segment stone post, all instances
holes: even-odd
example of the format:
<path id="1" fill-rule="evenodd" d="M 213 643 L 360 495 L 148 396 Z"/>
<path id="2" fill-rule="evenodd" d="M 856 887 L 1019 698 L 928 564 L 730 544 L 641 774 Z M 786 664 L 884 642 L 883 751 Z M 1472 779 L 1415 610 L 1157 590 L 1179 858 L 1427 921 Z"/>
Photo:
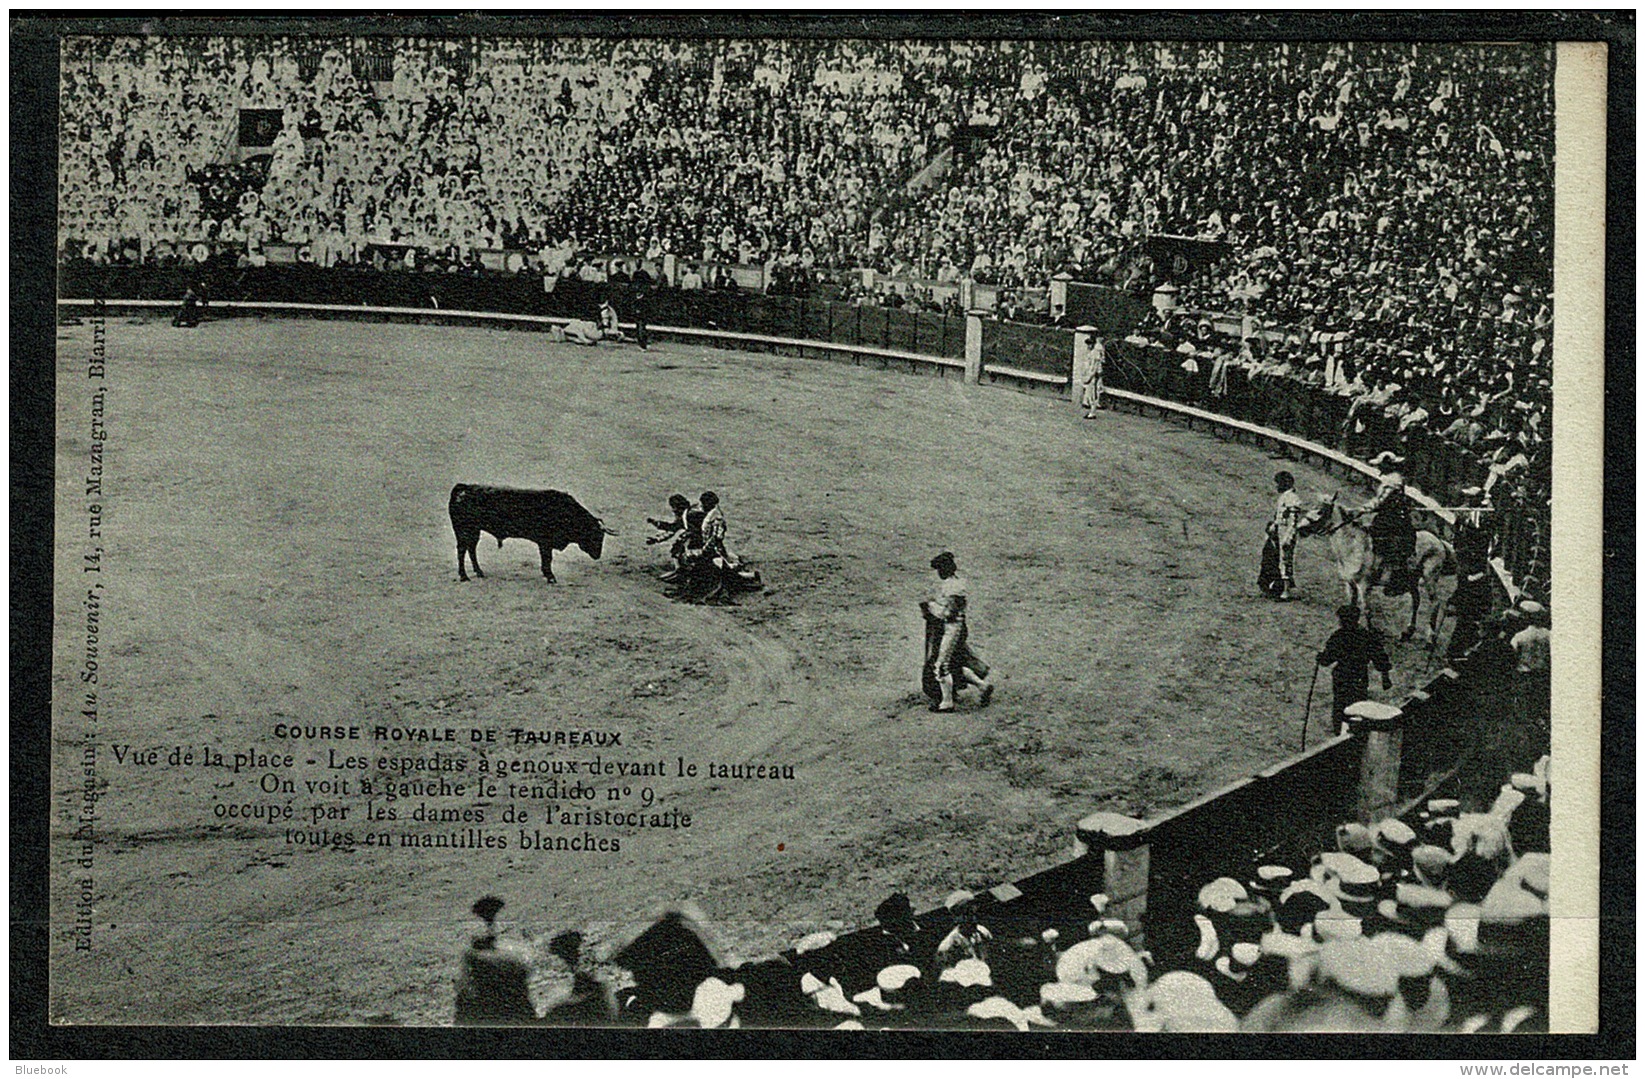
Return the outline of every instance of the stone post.
<path id="1" fill-rule="evenodd" d="M 1051 310 L 1061 309 L 1066 314 L 1068 284 L 1072 279 L 1072 275 L 1064 271 L 1053 276 L 1049 283 L 1048 304 Z"/>
<path id="2" fill-rule="evenodd" d="M 1148 834 L 1145 821 L 1111 812 L 1096 812 L 1080 820 L 1077 826 L 1077 836 L 1086 849 L 1086 857 L 1102 860 L 1102 891 L 1110 898 L 1106 916 L 1124 919 L 1134 940 L 1142 933 L 1142 920 L 1147 908 L 1147 895 L 1149 879 L 1149 855 Z"/>
<path id="3" fill-rule="evenodd" d="M 982 360 L 982 311 L 972 310 L 966 314 L 966 336 L 964 358 L 965 367 L 964 380 L 967 384 L 977 384 L 980 379 Z"/>
<path id="4" fill-rule="evenodd" d="M 1345 710 L 1347 731 L 1356 737 L 1361 746 L 1359 779 L 1356 800 L 1357 815 L 1362 822 L 1371 823 L 1387 815 L 1397 806 L 1403 721 L 1403 709 L 1387 703 L 1367 700 L 1349 705 Z"/>

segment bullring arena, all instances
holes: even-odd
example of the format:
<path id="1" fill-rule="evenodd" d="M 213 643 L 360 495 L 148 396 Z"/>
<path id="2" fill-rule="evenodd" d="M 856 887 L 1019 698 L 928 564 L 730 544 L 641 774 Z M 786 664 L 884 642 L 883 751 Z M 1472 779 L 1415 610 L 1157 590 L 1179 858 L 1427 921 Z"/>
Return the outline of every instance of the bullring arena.
<path id="1" fill-rule="evenodd" d="M 970 19 L 859 37 L 855 18 L 795 36 L 693 37 L 679 24 L 532 22 L 447 17 L 382 25 L 103 19 L 50 40 L 39 106 L 56 114 L 54 153 L 57 311 L 50 881 L 50 930 L 50 1019 L 59 1024 L 343 1024 L 1067 1031 L 1538 1031 L 1556 1026 L 1549 974 L 1576 970 L 1550 934 L 1598 931 L 1577 886 L 1552 903 L 1551 765 L 1585 825 L 1581 761 L 1551 747 L 1554 568 L 1554 371 L 1595 373 L 1600 354 L 1555 331 L 1555 201 L 1600 204 L 1565 183 L 1572 88 L 1603 86 L 1592 49 L 1435 41 L 1164 41 L 1088 38 L 1059 18 L 992 40 Z M 685 527 L 677 580 L 660 530 L 671 504 Z M 1438 628 L 1387 596 L 1416 581 Z M 1292 603 L 1281 550 L 1300 534 Z M 943 675 L 975 682 L 946 712 Z"/>
<path id="2" fill-rule="evenodd" d="M 474 897 L 499 893 L 526 940 L 576 927 L 597 955 L 663 909 L 690 900 L 709 914 L 731 961 L 773 955 L 810 931 L 862 926 L 888 891 L 906 891 L 921 910 L 956 888 L 982 889 L 1069 858 L 1075 820 L 1101 809 L 1145 818 L 1297 752 L 1312 664 L 1342 594 L 1317 540 L 1298 550 L 1299 603 L 1274 604 L 1256 595 L 1255 576 L 1275 468 L 1291 468 L 1305 493 L 1345 489 L 1342 479 L 1205 432 L 1118 411 L 1086 423 L 1066 400 L 816 360 L 721 350 L 678 341 L 581 349 L 540 332 L 241 316 L 178 332 L 159 316 L 109 318 L 105 605 L 101 614 L 100 829 L 97 948 L 52 985 L 52 1015 L 120 1023 L 448 1023 L 455 947 L 471 933 Z M 274 735 L 276 725 L 621 732 L 621 759 L 668 761 L 656 806 L 690 813 L 690 828 L 613 829 L 621 854 L 455 849 L 348 849 L 288 842 L 285 823 L 215 817 L 213 805 L 260 803 L 256 775 L 115 762 L 110 745 L 268 750 L 316 760 L 350 745 Z M 547 584 L 530 543 L 481 544 L 485 580 L 457 582 L 445 495 L 455 481 L 566 489 L 616 531 L 599 562 L 568 548 Z M 736 547 L 761 570 L 766 587 L 726 609 L 671 603 L 658 579 L 667 549 L 643 544 L 668 493 L 721 492 Z M 972 637 L 998 674 L 993 704 L 933 715 L 919 694 L 920 598 L 931 591 L 930 556 L 946 548 L 972 581 Z M 74 520 L 87 444 L 79 405 L 89 325 L 59 330 L 58 520 Z M 61 838 L 79 803 L 81 750 L 65 723 L 53 752 Z M 58 574 L 57 654 L 79 656 L 83 581 Z M 792 767 L 791 779 L 679 779 L 676 761 Z M 1397 692 L 1433 673 L 1428 649 L 1391 640 Z M 72 663 L 58 663 L 58 713 L 72 715 L 80 690 Z M 544 746 L 498 744 L 491 758 L 547 759 Z M 1326 737 L 1328 691 L 1313 698 L 1311 741 Z M 55 876 L 54 904 L 75 907 L 75 875 Z M 79 537 L 59 529 L 59 565 L 80 559 Z M 400 822 L 396 835 L 451 830 Z"/>

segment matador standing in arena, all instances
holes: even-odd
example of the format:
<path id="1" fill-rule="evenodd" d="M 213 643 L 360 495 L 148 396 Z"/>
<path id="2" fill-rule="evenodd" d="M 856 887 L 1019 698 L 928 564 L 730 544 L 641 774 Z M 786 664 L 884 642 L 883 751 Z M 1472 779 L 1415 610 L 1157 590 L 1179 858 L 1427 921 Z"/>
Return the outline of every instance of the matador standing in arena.
<path id="1" fill-rule="evenodd" d="M 1298 525 L 1302 511 L 1302 501 L 1295 489 L 1295 479 L 1291 472 L 1282 470 L 1275 474 L 1274 481 L 1277 495 L 1274 516 L 1270 524 L 1270 533 L 1278 549 L 1278 569 L 1279 575 L 1277 599 L 1287 601 L 1293 599 L 1295 550 L 1298 536 Z"/>
<path id="2" fill-rule="evenodd" d="M 935 596 L 920 605 L 928 618 L 943 623 L 943 630 L 935 661 L 935 671 L 940 687 L 940 700 L 931 706 L 932 711 L 945 712 L 954 711 L 955 673 L 980 691 L 980 704 L 986 706 L 992 698 L 993 687 L 984 667 L 981 673 L 972 668 L 982 664 L 969 664 L 968 632 L 966 618 L 968 585 L 959 575 L 955 555 L 943 551 L 929 563 L 939 576 L 939 586 Z"/>

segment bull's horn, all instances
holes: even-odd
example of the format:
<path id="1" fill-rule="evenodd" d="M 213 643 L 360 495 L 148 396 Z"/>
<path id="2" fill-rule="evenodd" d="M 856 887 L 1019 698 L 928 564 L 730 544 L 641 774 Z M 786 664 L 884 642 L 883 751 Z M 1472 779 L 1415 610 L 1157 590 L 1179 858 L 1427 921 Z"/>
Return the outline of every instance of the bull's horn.
<path id="1" fill-rule="evenodd" d="M 607 527 L 602 522 L 600 525 L 602 532 L 607 535 L 617 535 L 618 533 L 614 530 Z"/>

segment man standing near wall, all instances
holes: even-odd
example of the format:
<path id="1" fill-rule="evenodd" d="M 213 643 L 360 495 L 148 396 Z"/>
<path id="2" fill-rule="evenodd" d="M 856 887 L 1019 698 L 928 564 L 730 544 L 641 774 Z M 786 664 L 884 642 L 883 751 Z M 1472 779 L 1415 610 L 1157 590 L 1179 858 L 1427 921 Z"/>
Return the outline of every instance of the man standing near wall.
<path id="1" fill-rule="evenodd" d="M 636 282 L 631 297 L 631 314 L 635 327 L 635 340 L 641 351 L 649 351 L 649 339 L 648 322 L 651 299 L 651 289 L 649 275 L 645 275 L 646 279 L 643 284 L 639 277 L 646 273 L 642 268 L 636 271 Z"/>
<path id="2" fill-rule="evenodd" d="M 1078 351 L 1075 374 L 1075 391 L 1085 419 L 1094 419 L 1096 411 L 1103 409 L 1102 397 L 1104 390 L 1103 380 L 1106 355 L 1102 340 L 1091 327 L 1082 327 L 1081 332 L 1086 334 L 1085 344 Z"/>
<path id="3" fill-rule="evenodd" d="M 1341 733 L 1345 719 L 1345 710 L 1349 705 L 1369 698 L 1369 668 L 1374 667 L 1381 673 L 1382 687 L 1385 692 L 1391 689 L 1390 660 L 1378 635 L 1360 623 L 1360 609 L 1352 604 L 1337 608 L 1339 627 L 1330 637 L 1316 659 L 1316 665 L 1332 667 L 1334 733 Z"/>
<path id="4" fill-rule="evenodd" d="M 1302 506 L 1301 497 L 1296 493 L 1294 476 L 1288 471 L 1283 470 L 1275 474 L 1274 481 L 1277 494 L 1275 513 L 1269 527 L 1270 534 L 1277 548 L 1277 565 L 1278 575 L 1276 599 L 1286 601 L 1293 599 L 1294 577 L 1294 558 Z"/>

